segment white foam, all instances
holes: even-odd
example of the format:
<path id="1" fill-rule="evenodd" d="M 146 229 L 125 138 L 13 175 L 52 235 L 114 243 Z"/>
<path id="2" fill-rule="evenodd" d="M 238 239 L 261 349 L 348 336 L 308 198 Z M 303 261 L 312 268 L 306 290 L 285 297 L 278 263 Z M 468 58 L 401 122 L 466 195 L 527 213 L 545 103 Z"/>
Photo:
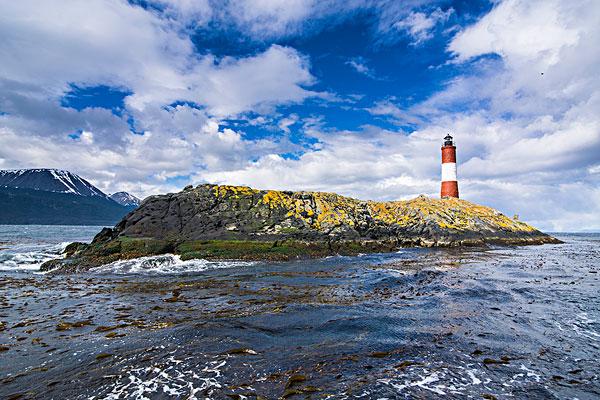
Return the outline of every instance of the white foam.
<path id="1" fill-rule="evenodd" d="M 0 271 L 38 271 L 40 267 L 44 262 L 62 257 L 62 254 L 69 242 L 64 242 L 54 245 L 34 246 L 16 247 L 10 248 L 6 250 L 0 251 Z"/>
<path id="2" fill-rule="evenodd" d="M 392 387 L 399 392 L 405 391 L 405 389 L 416 386 L 440 395 L 446 395 L 443 389 L 446 389 L 446 386 L 441 384 L 433 384 L 440 381 L 440 379 L 437 372 L 433 372 L 428 375 L 420 376 L 418 380 L 410 381 L 406 381 L 403 383 L 396 383 L 388 379 L 380 379 L 379 382 L 386 384 Z"/>
<path id="3" fill-rule="evenodd" d="M 478 385 L 482 383 L 482 381 L 478 378 L 475 375 L 476 370 L 467 370 L 467 375 L 468 373 L 469 378 L 471 378 L 473 386 L 474 385 Z"/>
<path id="4" fill-rule="evenodd" d="M 154 366 L 144 367 L 125 367 L 122 375 L 107 387 L 110 391 L 101 396 L 91 396 L 88 400 L 96 400 L 100 398 L 108 400 L 127 399 L 146 400 L 163 394 L 173 398 L 183 398 L 191 400 L 197 400 L 201 398 L 209 398 L 213 391 L 222 388 L 220 381 L 221 369 L 226 365 L 226 361 L 220 360 L 209 361 L 204 365 L 182 365 L 182 361 L 170 356 L 160 368 Z"/>
<path id="5" fill-rule="evenodd" d="M 171 254 L 144 257 L 127 260 L 122 260 L 101 266 L 93 268 L 89 271 L 96 273 L 127 274 L 176 274 L 207 271 L 215 269 L 254 265 L 254 262 L 236 261 L 211 261 L 200 259 L 187 260 L 183 261 L 179 256 Z"/>
<path id="6" fill-rule="evenodd" d="M 572 329 L 576 334 L 587 338 L 596 341 L 600 340 L 600 333 L 596 332 L 593 328 L 595 324 L 596 320 L 589 318 L 587 313 L 583 312 L 576 314 L 574 319 L 570 322 Z"/>

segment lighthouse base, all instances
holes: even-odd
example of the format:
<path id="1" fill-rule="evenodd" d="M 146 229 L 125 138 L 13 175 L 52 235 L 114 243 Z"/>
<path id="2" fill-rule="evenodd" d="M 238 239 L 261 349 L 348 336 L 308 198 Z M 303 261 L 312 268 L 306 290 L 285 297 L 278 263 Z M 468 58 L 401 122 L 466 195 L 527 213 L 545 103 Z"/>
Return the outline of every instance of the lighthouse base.
<path id="1" fill-rule="evenodd" d="M 457 181 L 442 181 L 441 186 L 441 196 L 442 198 L 447 197 L 459 198 L 458 184 Z"/>

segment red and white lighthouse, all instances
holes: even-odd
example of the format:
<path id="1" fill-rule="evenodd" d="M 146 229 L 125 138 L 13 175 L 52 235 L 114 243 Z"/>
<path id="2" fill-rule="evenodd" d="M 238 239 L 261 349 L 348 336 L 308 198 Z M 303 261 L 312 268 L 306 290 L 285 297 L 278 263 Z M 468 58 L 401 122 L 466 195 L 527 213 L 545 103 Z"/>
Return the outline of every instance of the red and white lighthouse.
<path id="1" fill-rule="evenodd" d="M 458 184 L 457 179 L 456 154 L 456 147 L 453 142 L 453 138 L 448 134 L 444 139 L 444 144 L 441 149 L 442 151 L 442 162 L 441 197 L 450 197 L 459 198 Z"/>

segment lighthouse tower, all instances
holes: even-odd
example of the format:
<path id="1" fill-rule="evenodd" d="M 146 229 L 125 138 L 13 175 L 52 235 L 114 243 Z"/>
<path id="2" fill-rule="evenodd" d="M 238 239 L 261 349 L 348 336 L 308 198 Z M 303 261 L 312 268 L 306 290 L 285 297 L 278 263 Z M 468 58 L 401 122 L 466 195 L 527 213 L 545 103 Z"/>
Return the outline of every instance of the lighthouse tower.
<path id="1" fill-rule="evenodd" d="M 458 184 L 457 179 L 456 154 L 456 147 L 453 142 L 453 138 L 448 134 L 444 139 L 444 143 L 441 149 L 442 151 L 442 167 L 441 198 L 450 197 L 459 198 Z"/>

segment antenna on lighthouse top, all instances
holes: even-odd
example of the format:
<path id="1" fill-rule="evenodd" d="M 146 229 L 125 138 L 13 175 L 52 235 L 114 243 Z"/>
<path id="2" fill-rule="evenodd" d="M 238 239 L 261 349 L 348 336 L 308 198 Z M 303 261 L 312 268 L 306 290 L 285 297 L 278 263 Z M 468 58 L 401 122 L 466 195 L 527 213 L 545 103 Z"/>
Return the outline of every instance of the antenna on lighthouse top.
<path id="1" fill-rule="evenodd" d="M 444 146 L 453 146 L 453 138 L 449 133 L 444 139 Z"/>

